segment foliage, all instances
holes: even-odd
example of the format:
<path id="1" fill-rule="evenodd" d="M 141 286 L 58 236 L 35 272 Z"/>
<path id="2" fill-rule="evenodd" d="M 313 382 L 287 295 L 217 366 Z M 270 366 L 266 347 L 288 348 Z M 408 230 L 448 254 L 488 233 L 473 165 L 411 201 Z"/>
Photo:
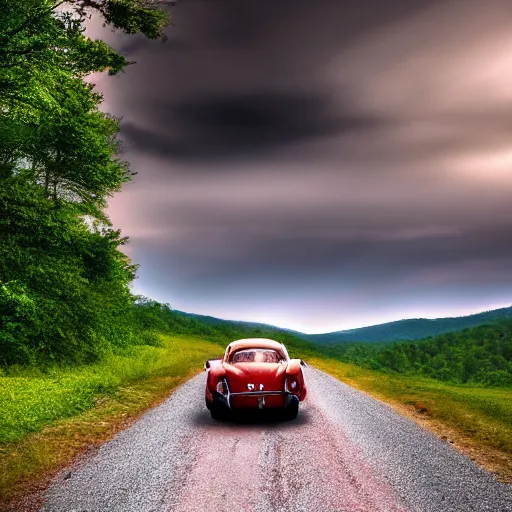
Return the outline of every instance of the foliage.
<path id="1" fill-rule="evenodd" d="M 265 325 L 222 321 L 186 315 L 149 299 L 132 297 L 129 287 L 137 269 L 119 249 L 128 240 L 112 228 L 104 210 L 108 198 L 133 176 L 127 164 L 120 158 L 121 148 L 117 136 L 118 120 L 100 110 L 102 98 L 84 78 L 94 72 L 120 73 L 130 63 L 103 41 L 93 41 L 85 36 L 85 23 L 93 13 L 114 29 L 130 34 L 141 33 L 152 39 L 162 37 L 169 16 L 161 7 L 166 2 L 151 0 L 0 0 L 0 366 L 91 363 L 134 344 L 158 345 L 158 332 L 200 335 L 223 343 L 241 337 L 271 337 L 282 341 L 302 355 L 319 353 L 307 341 L 410 339 L 450 331 L 511 315 L 512 308 L 457 319 L 409 320 L 340 333 L 310 337 Z M 318 349 L 322 353 L 384 371 L 417 374 L 454 382 L 477 382 L 487 386 L 512 386 L 510 322 L 475 331 L 439 336 L 419 343 L 407 342 L 390 346 L 326 345 Z"/>
<path id="2" fill-rule="evenodd" d="M 202 327 L 190 322 L 189 327 L 204 335 L 215 336 L 219 339 L 230 340 L 245 337 L 267 337 L 283 341 L 301 358 L 327 357 L 385 373 L 421 376 L 458 384 L 472 383 L 487 387 L 512 387 L 512 320 L 502 319 L 503 310 L 483 314 L 496 320 L 491 324 L 440 335 L 423 340 L 402 342 L 348 343 L 310 343 L 310 336 L 262 324 L 222 320 L 217 318 L 178 312 L 168 312 L 177 318 L 181 316 L 201 323 Z M 467 319 L 472 317 L 461 317 Z"/>
<path id="3" fill-rule="evenodd" d="M 174 310 L 167 304 L 162 304 L 145 297 L 139 297 L 133 308 L 133 316 L 139 332 L 146 335 L 150 333 L 154 336 L 161 332 L 169 334 L 190 334 L 221 343 L 222 349 L 228 343 L 234 340 L 244 338 L 270 338 L 286 344 L 292 357 L 304 357 L 315 353 L 315 346 L 299 338 L 284 330 L 261 324 L 255 324 L 217 319 L 213 322 L 204 322 L 202 315 L 193 315 Z"/>
<path id="4" fill-rule="evenodd" d="M 432 319 L 408 319 L 377 325 L 323 334 L 302 335 L 309 341 L 317 343 L 337 343 L 370 342 L 375 343 L 387 341 L 412 340 L 420 339 L 449 332 L 453 332 L 505 319 L 512 318 L 512 306 L 466 316 L 459 317 Z"/>
<path id="5" fill-rule="evenodd" d="M 427 377 L 442 381 L 460 384 L 470 383 L 486 387 L 512 387 L 512 320 L 503 320 L 478 327 L 445 334 L 418 341 L 371 343 L 312 343 L 290 331 L 262 324 L 222 320 L 217 318 L 179 312 L 145 299 L 147 305 L 153 304 L 154 312 L 158 311 L 161 321 L 165 320 L 168 329 L 172 332 L 195 333 L 225 342 L 239 338 L 266 337 L 282 341 L 289 347 L 292 357 L 312 358 L 326 357 L 354 364 L 369 369 L 388 373 Z M 163 324 L 158 324 L 163 329 Z"/>
<path id="6" fill-rule="evenodd" d="M 102 98 L 84 78 L 91 73 L 108 70 L 110 74 L 118 73 L 130 63 L 102 40 L 93 41 L 85 36 L 85 23 L 92 13 L 98 14 L 106 24 L 130 34 L 141 32 L 150 38 L 162 37 L 169 16 L 159 7 L 163 2 L 146 0 L 0 0 L 0 365 L 92 362 L 130 344 L 155 343 L 154 335 L 143 335 L 135 315 L 129 287 L 137 269 L 119 249 L 127 240 L 112 228 L 104 210 L 108 198 L 130 179 L 133 174 L 119 156 L 118 120 L 100 111 Z"/>
<path id="7" fill-rule="evenodd" d="M 91 229 L 69 205 L 54 204 L 45 197 L 42 189 L 15 176 L 4 180 L 7 186 L 0 189 L 0 227 L 2 235 L 0 251 L 0 361 L 4 364 L 27 363 L 45 359 L 84 362 L 96 359 L 107 350 L 109 344 L 125 344 L 126 328 L 117 319 L 128 314 L 133 301 L 129 293 L 128 284 L 134 277 L 135 268 L 117 248 L 125 242 L 118 232 L 107 228 Z"/>
<path id="8" fill-rule="evenodd" d="M 478 327 L 445 334 L 417 341 L 377 344 L 341 344 L 323 345 L 319 347 L 321 353 L 342 361 L 355 363 L 367 368 L 402 374 L 419 375 L 453 383 L 473 383 L 489 387 L 503 387 L 512 386 L 512 320 L 502 320 L 502 321 Z"/>

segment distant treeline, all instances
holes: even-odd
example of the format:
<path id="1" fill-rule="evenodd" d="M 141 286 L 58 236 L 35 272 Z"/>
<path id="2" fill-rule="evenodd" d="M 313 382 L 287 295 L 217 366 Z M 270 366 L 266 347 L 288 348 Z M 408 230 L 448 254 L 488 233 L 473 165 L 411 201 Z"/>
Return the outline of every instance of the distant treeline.
<path id="1" fill-rule="evenodd" d="M 473 383 L 486 386 L 512 386 L 512 320 L 503 320 L 496 323 L 436 336 L 419 341 L 373 344 L 363 343 L 322 345 L 319 349 L 324 355 L 379 371 L 394 372 L 401 374 L 418 375 L 459 384 Z"/>
<path id="2" fill-rule="evenodd" d="M 512 386 L 512 320 L 502 320 L 495 323 L 415 341 L 384 343 L 362 343 L 312 344 L 284 330 L 270 326 L 260 326 L 248 323 L 207 319 L 205 323 L 201 316 L 188 315 L 171 310 L 168 306 L 159 304 L 148 299 L 138 302 L 138 309 L 142 330 L 147 333 L 152 330 L 176 333 L 196 334 L 225 343 L 238 338 L 251 337 L 269 337 L 286 343 L 292 356 L 305 358 L 317 356 L 330 357 L 382 372 L 421 376 L 458 384 L 476 384 L 489 387 L 496 386 Z"/>
<path id="3" fill-rule="evenodd" d="M 87 364 L 98 360 L 110 353 L 117 353 L 132 345 L 160 345 L 160 334 L 188 334 L 219 343 L 219 356 L 227 343 L 236 339 L 254 337 L 267 337 L 286 343 L 292 356 L 314 354 L 314 346 L 281 330 L 260 328 L 226 321 L 213 324 L 201 322 L 192 316 L 174 310 L 169 306 L 141 296 L 135 297 L 116 289 L 110 290 L 113 299 L 108 308 L 103 307 L 106 292 L 89 296 L 92 287 L 90 282 L 86 287 L 77 279 L 77 293 L 71 297 L 76 303 L 69 303 L 65 300 L 55 300 L 55 296 L 62 293 L 60 283 L 51 283 L 35 301 L 30 295 L 5 297 L 1 303 L 4 315 L 0 321 L 0 366 L 23 365 L 34 365 L 42 367 L 55 364 Z M 25 315 L 20 322 L 13 322 L 13 315 Z M 55 316 L 48 314 L 52 305 Z M 13 310 L 7 311 L 9 305 Z M 69 287 L 69 283 L 62 285 Z"/>
<path id="4" fill-rule="evenodd" d="M 212 321 L 213 317 L 204 317 L 200 315 L 189 314 L 174 310 L 167 304 L 161 304 L 148 298 L 142 297 L 137 300 L 134 309 L 138 328 L 148 336 L 154 335 L 158 338 L 158 333 L 199 335 L 213 341 L 218 341 L 225 344 L 237 339 L 254 337 L 261 338 L 270 338 L 286 344 L 289 348 L 293 357 L 317 354 L 315 346 L 291 334 L 285 330 L 263 324 L 256 324 L 216 319 Z"/>
<path id="5" fill-rule="evenodd" d="M 321 334 L 303 335 L 304 339 L 317 343 L 332 343 L 355 342 L 375 343 L 387 341 L 406 341 L 417 340 L 479 326 L 504 319 L 512 319 L 512 307 L 508 307 L 465 316 L 433 319 L 420 318 L 400 320 L 372 326 Z"/>

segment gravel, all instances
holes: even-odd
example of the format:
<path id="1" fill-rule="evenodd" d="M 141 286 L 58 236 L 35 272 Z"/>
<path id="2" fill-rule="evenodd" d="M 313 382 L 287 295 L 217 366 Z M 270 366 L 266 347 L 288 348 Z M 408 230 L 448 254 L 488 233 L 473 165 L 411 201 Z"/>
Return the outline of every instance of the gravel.
<path id="1" fill-rule="evenodd" d="M 235 421 L 218 422 L 211 419 L 204 405 L 205 374 L 194 378 L 177 389 L 166 402 L 148 413 L 89 458 L 75 467 L 62 472 L 47 492 L 42 512 L 132 512 L 248 511 L 252 512 L 281 511 L 369 512 L 402 511 L 473 511 L 512 512 L 512 487 L 500 483 L 458 452 L 448 443 L 440 440 L 383 404 L 312 368 L 305 369 L 309 395 L 296 421 L 284 422 L 272 417 L 239 419 Z"/>

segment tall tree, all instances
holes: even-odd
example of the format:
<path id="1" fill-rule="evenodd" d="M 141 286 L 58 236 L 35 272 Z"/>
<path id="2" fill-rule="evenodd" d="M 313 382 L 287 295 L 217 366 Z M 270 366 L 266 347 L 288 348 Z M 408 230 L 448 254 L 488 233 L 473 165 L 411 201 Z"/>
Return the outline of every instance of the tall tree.
<path id="1" fill-rule="evenodd" d="M 133 176 L 127 164 L 119 157 L 118 120 L 99 110 L 102 98 L 84 78 L 94 72 L 118 73 L 131 63 L 101 40 L 93 41 L 85 36 L 85 24 L 91 13 L 97 12 L 106 24 L 130 34 L 141 32 L 150 38 L 162 37 L 169 15 L 159 7 L 164 3 L 148 0 L 0 0 L 0 351 L 2 364 L 23 363 L 38 360 L 90 361 L 119 344 L 138 342 L 131 322 L 133 300 L 128 287 L 137 269 L 119 249 L 127 240 L 112 228 L 104 210 L 107 198 Z"/>

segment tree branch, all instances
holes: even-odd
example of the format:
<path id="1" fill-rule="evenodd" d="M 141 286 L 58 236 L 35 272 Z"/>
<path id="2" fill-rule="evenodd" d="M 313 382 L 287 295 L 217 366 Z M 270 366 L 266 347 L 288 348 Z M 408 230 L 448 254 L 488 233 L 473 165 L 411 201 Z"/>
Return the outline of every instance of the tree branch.
<path id="1" fill-rule="evenodd" d="M 43 16 L 49 14 L 61 5 L 67 2 L 69 0 L 62 0 L 57 2 L 54 6 L 49 9 L 37 12 L 37 10 L 33 15 L 28 17 L 21 25 L 16 28 L 9 31 L 3 35 L 4 38 L 8 38 L 12 37 L 20 32 L 26 28 L 39 16 Z"/>

